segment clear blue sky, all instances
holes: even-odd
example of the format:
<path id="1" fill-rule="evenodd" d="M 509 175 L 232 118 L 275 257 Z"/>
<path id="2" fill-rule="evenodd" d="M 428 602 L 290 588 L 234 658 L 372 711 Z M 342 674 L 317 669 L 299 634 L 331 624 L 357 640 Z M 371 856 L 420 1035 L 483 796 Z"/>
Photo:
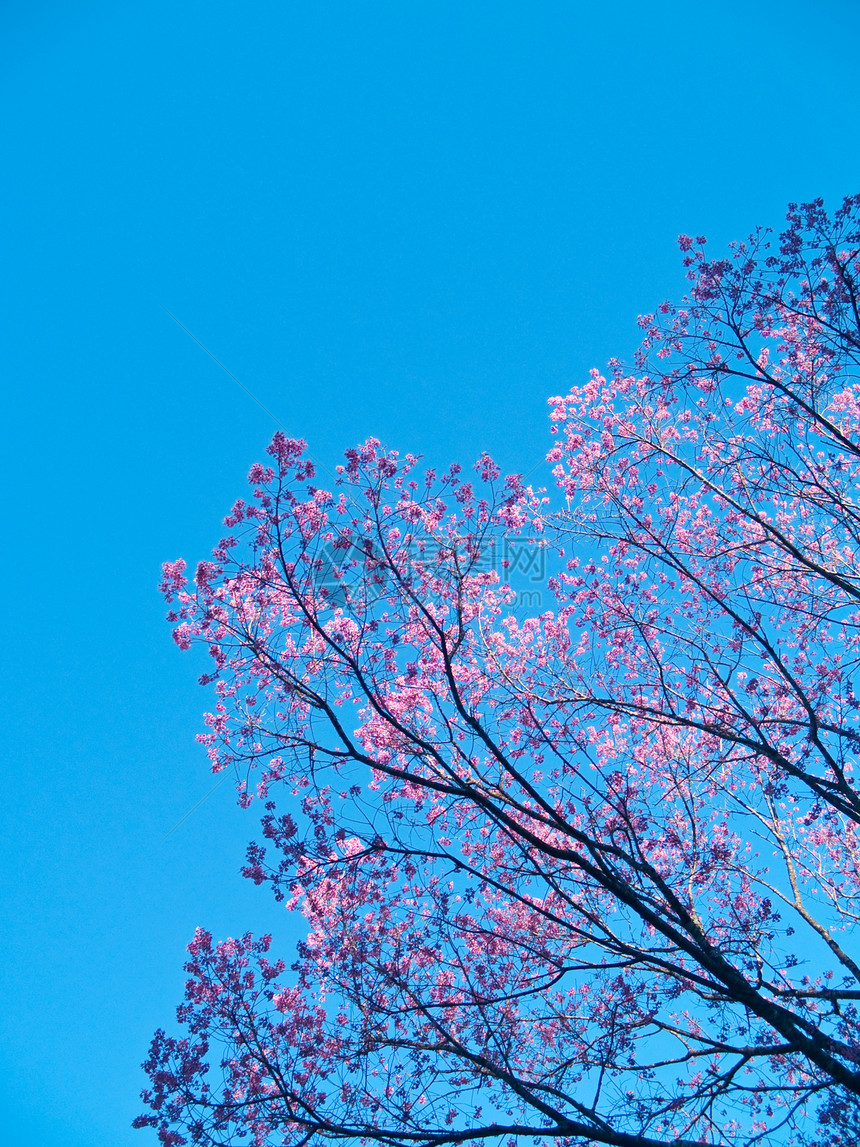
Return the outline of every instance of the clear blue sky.
<path id="1" fill-rule="evenodd" d="M 173 647 L 155 586 L 162 559 L 206 557 L 225 513 L 275 428 L 270 420 L 164 313 L 167 307 L 327 464 L 368 434 L 437 462 L 468 461 L 487 448 L 506 470 L 528 471 L 548 449 L 546 399 L 636 343 L 635 315 L 684 290 L 674 238 L 684 230 L 725 243 L 760 222 L 779 226 L 787 202 L 822 195 L 832 203 L 860 189 L 859 8 L 855 0 L 807 0 L 637 3 L 374 0 L 234 3 L 6 0 L 0 11 L 4 425 L 4 760 L 0 1070 L 3 1079 L 0 1136 L 17 1147 L 143 1147 L 155 1137 L 130 1129 L 152 1029 L 169 1021 L 182 992 L 184 947 L 198 923 L 221 935 L 272 929 L 290 947 L 290 925 L 261 891 L 236 875 L 255 821 L 235 808 L 228 783 L 164 838 L 214 784 L 194 738 L 207 697 L 195 682 L 198 665 Z"/>

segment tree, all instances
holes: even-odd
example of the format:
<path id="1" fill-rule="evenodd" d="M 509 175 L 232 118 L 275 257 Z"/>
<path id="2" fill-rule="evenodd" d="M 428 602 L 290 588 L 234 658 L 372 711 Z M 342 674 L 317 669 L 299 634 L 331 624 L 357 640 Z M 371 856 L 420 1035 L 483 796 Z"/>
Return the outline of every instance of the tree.
<path id="1" fill-rule="evenodd" d="M 191 944 L 182 1038 L 157 1032 L 148 1061 L 147 1124 L 166 1144 L 297 1144 L 342 1140 L 399 1147 L 499 1141 L 653 1147 L 671 1144 L 854 1144 L 860 1131 L 860 969 L 852 932 L 860 909 L 859 705 L 853 689 L 860 641 L 860 195 L 828 217 L 821 201 L 791 209 L 778 244 L 762 229 L 718 260 L 707 258 L 703 239 L 681 238 L 689 296 L 640 320 L 645 336 L 632 372 L 619 364 L 551 403 L 555 444 L 549 455 L 565 508 L 481 458 L 471 482 L 456 467 L 439 477 L 371 442 L 349 453 L 330 491 L 318 486 L 303 444 L 276 434 L 268 463 L 251 469 L 252 500 L 237 502 L 226 522 L 231 531 L 188 583 L 183 561 L 165 565 L 164 585 L 179 646 L 208 645 L 216 702 L 203 736 L 215 769 L 236 769 L 243 804 L 263 801 L 262 842 L 250 845 L 244 874 L 306 917 L 308 932 L 291 970 L 269 956 L 269 937 L 215 941 L 200 929 Z M 524 617 L 503 566 L 527 550 L 549 561 L 552 608 Z"/>

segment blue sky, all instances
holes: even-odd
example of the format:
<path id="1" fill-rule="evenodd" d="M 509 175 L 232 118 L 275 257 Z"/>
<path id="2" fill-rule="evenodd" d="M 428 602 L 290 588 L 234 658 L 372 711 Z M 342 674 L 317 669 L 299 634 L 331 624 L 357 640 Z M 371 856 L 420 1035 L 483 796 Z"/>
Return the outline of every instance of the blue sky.
<path id="1" fill-rule="evenodd" d="M 149 1039 L 182 996 L 184 948 L 198 923 L 221 935 L 270 929 L 289 950 L 292 927 L 264 893 L 236 875 L 255 825 L 224 785 L 171 832 L 214 785 L 194 736 L 208 699 L 195 683 L 199 664 L 173 647 L 155 586 L 163 559 L 204 557 L 275 427 L 271 420 L 164 312 L 168 308 L 328 465 L 368 434 L 436 463 L 469 462 L 487 448 L 506 470 L 529 471 L 549 448 L 546 399 L 636 344 L 635 315 L 684 290 L 675 241 L 678 232 L 705 233 L 717 246 L 763 223 L 779 227 L 787 201 L 823 196 L 832 204 L 860 188 L 860 129 L 856 77 L 860 8 L 851 0 L 743 3 L 401 2 L 64 4 L 7 0 L 0 13 L 3 367 L 5 372 L 3 670 L 7 789 L 0 809 L 3 901 L 0 1036 L 3 1136 L 18 1147 L 123 1147 L 155 1140 L 131 1129 Z"/>

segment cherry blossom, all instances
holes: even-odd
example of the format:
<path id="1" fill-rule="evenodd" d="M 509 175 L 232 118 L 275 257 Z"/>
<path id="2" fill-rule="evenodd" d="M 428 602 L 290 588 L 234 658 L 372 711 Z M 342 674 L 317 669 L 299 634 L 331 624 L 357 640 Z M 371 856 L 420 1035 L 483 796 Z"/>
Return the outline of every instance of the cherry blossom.
<path id="1" fill-rule="evenodd" d="M 748 1144 L 846 1146 L 860 1135 L 860 956 L 852 939 L 860 910 L 860 795 L 856 783 L 860 602 L 860 195 L 828 215 L 820 201 L 791 209 L 781 237 L 762 230 L 713 259 L 702 238 L 679 238 L 689 293 L 639 319 L 644 339 L 632 367 L 616 362 L 550 402 L 552 495 L 503 476 L 490 458 L 438 475 L 370 440 L 352 451 L 325 489 L 303 443 L 278 434 L 225 521 L 229 533 L 189 578 L 184 561 L 166 563 L 162 584 L 177 645 L 208 647 L 213 704 L 200 737 L 215 771 L 235 771 L 242 805 L 261 808 L 262 838 L 249 846 L 244 874 L 304 917 L 307 932 L 294 958 L 271 959 L 269 937 L 215 940 L 201 929 L 191 941 L 179 1035 L 156 1034 L 141 1125 L 156 1128 L 162 1143 L 293 1145 L 339 1140 L 400 1147 L 492 1142 L 633 1147 Z M 508 575 L 486 556 L 512 543 L 550 556 L 542 610 L 524 612 Z"/>

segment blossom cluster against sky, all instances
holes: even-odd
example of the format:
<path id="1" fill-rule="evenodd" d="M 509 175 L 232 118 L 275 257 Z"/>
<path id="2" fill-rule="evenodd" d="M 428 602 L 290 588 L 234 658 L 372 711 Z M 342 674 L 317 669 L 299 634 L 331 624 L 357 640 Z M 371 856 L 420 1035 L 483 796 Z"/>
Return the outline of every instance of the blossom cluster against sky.
<path id="1" fill-rule="evenodd" d="M 832 0 L 814 14 L 800 1 L 642 4 L 391 2 L 110 4 L 105 1 L 17 3 L 1 10 L 3 202 L 6 548 L 3 681 L 8 787 L 2 810 L 3 891 L 0 1038 L 7 1136 L 20 1147 L 142 1144 L 147 1133 L 131 1131 L 149 1036 L 181 996 L 183 949 L 199 923 L 218 936 L 269 929 L 288 949 L 292 924 L 236 872 L 254 827 L 236 810 L 229 783 L 216 790 L 195 737 L 207 699 L 194 683 L 198 665 L 173 647 L 155 586 L 163 559 L 204 557 L 278 421 L 332 468 L 343 449 L 371 435 L 440 464 L 490 451 L 505 470 L 531 471 L 549 448 L 546 399 L 637 344 L 636 315 L 684 289 L 675 236 L 704 233 L 718 246 L 763 222 L 779 227 L 787 201 L 823 196 L 833 205 L 860 186 L 855 70 L 860 14 L 852 0 Z M 169 311 L 256 396 L 257 403 L 168 315 Z"/>

